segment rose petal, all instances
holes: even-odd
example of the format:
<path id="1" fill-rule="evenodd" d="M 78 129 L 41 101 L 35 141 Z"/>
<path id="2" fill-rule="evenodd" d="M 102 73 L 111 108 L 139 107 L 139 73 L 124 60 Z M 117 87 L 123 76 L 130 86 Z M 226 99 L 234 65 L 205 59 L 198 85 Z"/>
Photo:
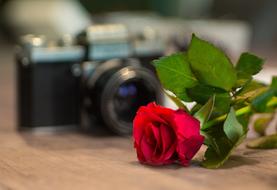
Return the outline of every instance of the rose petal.
<path id="1" fill-rule="evenodd" d="M 183 141 L 178 142 L 176 149 L 176 151 L 178 154 L 179 160 L 182 165 L 186 166 L 190 163 L 189 162 L 198 151 L 203 143 L 204 141 L 204 137 L 200 135 L 198 136 L 194 136 L 188 139 L 184 139 Z"/>
<path id="2" fill-rule="evenodd" d="M 151 107 L 155 107 L 155 105 L 153 102 L 151 105 L 151 103 L 146 106 L 141 106 L 137 112 L 135 119 L 134 117 L 133 126 L 133 134 L 134 140 L 140 141 L 144 132 L 144 127 L 149 123 L 165 123 L 166 125 L 166 121 L 157 114 L 151 110 Z"/>
<path id="3" fill-rule="evenodd" d="M 161 124 L 159 129 L 161 135 L 162 149 L 164 154 L 171 146 L 176 141 L 175 137 L 176 139 L 173 129 L 171 127 L 163 125 L 162 126 Z"/>
<path id="4" fill-rule="evenodd" d="M 152 158 L 152 155 L 154 151 L 152 147 L 147 142 L 147 137 L 145 136 L 143 136 L 142 139 L 140 146 L 140 149 L 142 152 L 146 162 L 151 162 Z"/>
<path id="5" fill-rule="evenodd" d="M 177 110 L 174 115 L 173 120 L 174 127 L 178 138 L 180 139 L 189 138 L 195 135 L 199 135 L 200 133 L 200 122 L 196 119 L 184 111 L 182 110 Z"/>
<path id="6" fill-rule="evenodd" d="M 145 128 L 145 135 L 147 142 L 152 148 L 154 150 L 156 146 L 157 142 L 157 141 L 155 137 L 153 132 L 151 123 L 148 123 L 146 127 Z"/>
<path id="7" fill-rule="evenodd" d="M 156 113 L 158 115 L 164 120 L 168 121 L 168 118 L 174 116 L 172 115 L 176 112 L 173 110 L 165 107 L 159 106 L 161 105 L 152 104 L 151 106 L 152 110 L 151 111 Z"/>
<path id="8" fill-rule="evenodd" d="M 155 139 L 156 146 L 159 146 L 161 144 L 161 140 L 160 136 L 159 127 L 155 126 L 151 123 L 149 124 L 149 128 L 151 128 L 151 130 Z"/>
<path id="9" fill-rule="evenodd" d="M 157 143 L 155 151 L 153 156 L 153 160 L 155 160 L 155 162 L 160 162 L 164 164 L 172 163 L 174 161 L 172 158 L 173 155 L 175 151 L 176 143 L 176 139 L 175 134 L 172 128 L 163 124 L 159 126 L 160 139 Z"/>
<path id="10" fill-rule="evenodd" d="M 146 161 L 143 154 L 142 150 L 139 148 L 141 147 L 135 144 L 136 151 L 137 153 L 137 157 L 140 162 L 144 163 Z"/>
<path id="11" fill-rule="evenodd" d="M 144 110 L 147 115 L 146 121 L 148 119 L 149 119 L 153 122 L 162 123 L 166 124 L 167 122 L 166 118 L 171 114 L 174 114 L 174 111 L 170 109 L 166 108 L 160 106 L 155 104 L 155 102 L 151 102 L 153 103 L 149 103 L 146 107 L 145 105 L 145 110 Z M 163 116 L 167 115 L 166 116 L 166 117 Z"/>

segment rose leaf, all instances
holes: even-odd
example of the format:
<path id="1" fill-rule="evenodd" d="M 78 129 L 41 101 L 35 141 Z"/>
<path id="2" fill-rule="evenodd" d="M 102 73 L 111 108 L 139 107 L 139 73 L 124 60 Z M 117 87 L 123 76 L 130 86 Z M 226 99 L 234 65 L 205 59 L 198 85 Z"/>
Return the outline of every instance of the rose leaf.
<path id="1" fill-rule="evenodd" d="M 214 126 L 207 131 L 202 131 L 205 137 L 205 143 L 208 147 L 207 151 L 205 153 L 205 159 L 202 163 L 203 166 L 207 168 L 217 168 L 224 164 L 226 162 L 233 151 L 243 140 L 246 136 L 247 130 L 247 126 L 244 126 L 240 124 L 236 118 L 235 112 L 233 108 L 231 108 L 230 112 L 229 112 L 225 121 L 223 127 L 219 126 Z"/>
<path id="2" fill-rule="evenodd" d="M 238 61 L 238 62 L 235 67 L 238 73 L 240 73 L 242 74 L 237 76 L 243 76 L 243 78 L 252 78 L 252 74 L 253 75 L 257 74 L 261 70 L 264 63 L 264 60 L 254 55 L 247 52 L 243 52 L 245 53 L 242 53 Z M 240 78 L 241 77 L 238 77 L 238 81 Z"/>
<path id="3" fill-rule="evenodd" d="M 228 115 L 227 116 L 226 120 L 224 124 L 223 129 L 225 133 L 229 140 L 231 140 L 235 146 L 240 140 L 242 136 L 243 137 L 246 134 L 248 130 L 247 126 L 244 126 L 240 124 L 236 117 L 235 112 L 233 108 L 232 107 Z"/>
<path id="4" fill-rule="evenodd" d="M 261 70 L 264 63 L 264 60 L 250 53 L 246 52 L 245 52 L 243 53 L 242 53 L 237 63 L 235 68 L 237 72 L 237 80 L 236 87 L 241 87 L 248 83 L 248 82 L 252 80 L 252 75 L 258 74 L 260 70 Z"/>
<path id="5" fill-rule="evenodd" d="M 255 110 L 257 112 L 267 112 L 268 110 L 267 103 L 273 98 L 274 98 L 275 91 L 271 88 L 268 89 L 268 90 L 262 93 L 258 96 L 252 101 L 251 105 L 254 111 Z"/>
<path id="6" fill-rule="evenodd" d="M 194 115 L 194 117 L 198 119 L 200 122 L 200 126 L 203 127 L 204 123 L 209 119 L 212 113 L 214 106 L 215 100 L 215 96 L 212 96 L 207 102 L 207 103 L 198 110 Z"/>
<path id="7" fill-rule="evenodd" d="M 254 121 L 253 127 L 256 133 L 257 133 L 262 136 L 266 135 L 265 134 L 266 129 L 269 127 L 269 123 L 273 120 L 273 113 L 270 113 L 272 114 L 262 116 L 258 118 Z"/>
<path id="8" fill-rule="evenodd" d="M 155 67 L 160 80 L 164 88 L 172 92 L 179 98 L 182 100 L 186 101 L 190 101 L 187 95 L 186 94 L 186 88 L 190 88 L 195 86 L 198 82 L 196 78 L 192 72 L 190 68 L 186 54 L 182 53 L 176 53 L 169 56 L 163 57 L 157 60 L 154 60 L 153 63 Z"/>
<path id="9" fill-rule="evenodd" d="M 231 141 L 227 138 L 222 129 L 222 126 L 218 125 L 219 126 L 213 126 L 217 128 L 217 130 L 213 129 L 208 130 L 210 131 L 201 131 L 201 134 L 205 136 L 205 140 L 204 144 L 208 146 L 208 147 L 204 155 L 205 159 L 201 164 L 202 166 L 206 168 L 213 169 L 217 168 L 224 164 L 224 163 L 228 158 L 234 148 Z"/>
<path id="10" fill-rule="evenodd" d="M 271 109 L 267 107 L 267 105 L 272 99 L 276 99 L 277 95 L 277 76 L 275 76 L 272 78 L 272 82 L 267 91 L 264 92 L 259 95 L 253 99 L 252 103 L 251 105 L 253 109 L 257 112 L 265 112 L 269 111 L 272 112 L 272 110 Z"/>
<path id="11" fill-rule="evenodd" d="M 274 90 L 275 94 L 276 97 L 277 95 L 277 76 L 273 76 L 271 86 L 270 84 L 270 88 Z"/>
<path id="12" fill-rule="evenodd" d="M 229 111 L 231 102 L 231 97 L 229 93 L 221 89 L 214 87 L 202 84 L 199 84 L 192 88 L 188 89 L 187 88 L 187 93 L 192 100 L 197 102 L 198 103 L 203 105 L 204 104 L 214 95 L 215 95 L 214 114 L 217 113 L 218 115 L 227 113 Z"/>
<path id="13" fill-rule="evenodd" d="M 256 81 L 251 81 L 243 86 L 237 93 L 236 91 L 235 102 L 238 103 L 243 102 L 247 102 L 249 103 L 256 97 L 264 92 L 268 90 L 268 87 L 265 85 Z"/>
<path id="14" fill-rule="evenodd" d="M 277 148 L 277 134 L 274 134 L 272 135 L 260 137 L 256 139 L 249 141 L 247 145 L 248 148 L 265 149 L 272 149 Z"/>
<path id="15" fill-rule="evenodd" d="M 208 42 L 196 37 L 193 33 L 191 42 L 189 46 L 188 53 L 188 57 L 192 70 L 201 83 L 227 90 L 228 91 L 235 85 L 237 78 L 235 69 L 232 64 L 228 57 L 218 48 Z"/>

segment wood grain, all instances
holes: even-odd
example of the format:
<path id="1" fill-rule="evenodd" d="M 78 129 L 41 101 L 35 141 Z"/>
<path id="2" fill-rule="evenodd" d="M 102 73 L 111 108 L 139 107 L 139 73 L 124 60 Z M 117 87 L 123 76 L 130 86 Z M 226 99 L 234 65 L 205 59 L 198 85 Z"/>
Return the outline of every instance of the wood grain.
<path id="1" fill-rule="evenodd" d="M 0 51 L 0 163 L 0 189 L 8 190 L 9 189 L 23 190 L 38 189 L 108 189 L 155 189 L 159 190 L 168 189 L 172 190 L 177 189 L 191 189 L 196 190 L 207 189 L 215 190 L 220 189 L 231 189 L 272 190 L 277 188 L 277 150 L 254 150 L 246 149 L 242 144 L 223 168 L 215 170 L 210 170 L 199 167 L 197 160 L 200 155 L 193 161 L 191 166 L 186 168 L 176 165 L 172 165 L 164 167 L 153 167 L 141 165 L 137 162 L 136 156 L 130 138 L 111 137 L 100 137 L 79 133 L 74 131 L 54 134 L 18 133 L 15 129 L 15 112 L 14 89 L 14 71 L 10 49 Z"/>

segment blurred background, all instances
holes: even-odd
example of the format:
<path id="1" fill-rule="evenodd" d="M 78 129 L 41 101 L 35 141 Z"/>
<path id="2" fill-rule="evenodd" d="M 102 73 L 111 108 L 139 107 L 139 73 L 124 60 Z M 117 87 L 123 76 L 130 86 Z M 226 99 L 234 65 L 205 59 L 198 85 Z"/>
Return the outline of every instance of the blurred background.
<path id="1" fill-rule="evenodd" d="M 273 0 L 245 0 L 243 1 L 237 0 L 128 0 L 23 0 L 0 0 L 0 85 L 6 84 L 6 81 L 14 80 L 14 76 L 8 73 L 13 73 L 14 54 L 15 44 L 18 43 L 20 36 L 27 34 L 41 34 L 46 36 L 51 40 L 56 40 L 67 34 L 74 36 L 85 30 L 86 27 L 98 23 L 121 23 L 127 25 L 131 34 L 135 35 L 143 32 L 156 31 L 160 39 L 169 42 L 173 42 L 182 49 L 186 49 L 192 33 L 194 33 L 213 42 L 226 51 L 231 58 L 235 63 L 242 51 L 250 51 L 266 59 L 266 63 L 263 71 L 255 77 L 268 83 L 271 79 L 271 76 L 277 74 L 277 57 L 275 53 L 277 49 L 277 1 Z"/>
<path id="2" fill-rule="evenodd" d="M 249 49 L 259 52 L 273 54 L 277 47 L 277 24 L 275 20 L 277 17 L 277 2 L 273 0 L 247 0 L 243 1 L 235 0 L 231 1 L 225 0 L 107 0 L 103 1 L 99 0 L 50 0 L 46 1 L 42 0 L 0 0 L 0 38 L 2 43 L 15 43 L 20 35 L 29 33 L 40 34 L 44 34 L 50 38 L 54 39 L 65 33 L 76 34 L 92 23 L 103 22 L 123 22 L 131 27 L 129 29 L 134 31 L 147 25 L 158 28 L 163 35 L 168 35 L 170 30 L 172 36 L 182 33 L 184 40 L 189 33 L 194 32 L 206 37 L 213 39 L 223 44 L 229 48 L 232 54 L 236 55 L 240 50 Z"/>
<path id="3" fill-rule="evenodd" d="M 265 82 L 270 82 L 272 75 L 277 75 L 277 24 L 276 20 L 277 16 L 277 0 L 246 0 L 242 1 L 238 0 L 132 0 L 18 0 L 0 0 L 0 88 L 6 90 L 0 90 L 0 97 L 14 97 L 14 88 L 15 72 L 14 62 L 15 46 L 18 42 L 21 35 L 28 34 L 41 34 L 46 36 L 50 40 L 56 40 L 67 34 L 74 36 L 85 30 L 89 26 L 98 23 L 121 23 L 126 25 L 132 35 L 136 35 L 142 32 L 147 33 L 155 31 L 161 40 L 174 43 L 178 47 L 185 50 L 190 39 L 192 32 L 211 41 L 226 51 L 233 61 L 235 63 L 242 51 L 250 51 L 266 59 L 266 63 L 262 72 L 255 77 Z M 2 109 L 4 115 L 12 115 L 15 102 L 3 100 L 1 103 Z M 5 117 L 4 120 L 13 120 L 9 117 Z"/>
<path id="4" fill-rule="evenodd" d="M 79 32 L 89 25 L 96 22 L 123 22 L 131 26 L 131 30 L 142 29 L 141 25 L 149 25 L 164 29 L 159 32 L 168 34 L 168 31 L 178 33 L 182 32 L 185 37 L 189 33 L 193 32 L 198 33 L 209 38 L 217 38 L 227 45 L 231 50 L 231 54 L 238 52 L 243 49 L 249 49 L 267 54 L 274 54 L 277 48 L 277 24 L 275 20 L 277 17 L 277 1 L 271 0 L 235 0 L 231 1 L 225 0 L 107 0 L 103 1 L 99 0 L 0 0 L 0 35 L 1 43 L 15 43 L 19 36 L 27 33 L 44 34 L 51 38 L 56 38 L 65 33 L 74 34 Z"/>

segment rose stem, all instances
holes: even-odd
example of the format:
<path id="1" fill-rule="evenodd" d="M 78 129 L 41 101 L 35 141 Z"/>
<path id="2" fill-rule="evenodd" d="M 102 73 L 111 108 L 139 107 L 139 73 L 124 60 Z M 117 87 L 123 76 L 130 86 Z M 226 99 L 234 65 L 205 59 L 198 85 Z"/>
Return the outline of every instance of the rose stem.
<path id="1" fill-rule="evenodd" d="M 207 122 L 202 129 L 208 128 L 219 123 L 223 121 L 227 118 L 227 114 L 225 114 L 223 115 L 218 117 L 212 120 Z M 236 116 L 240 116 L 251 112 L 251 106 L 246 106 L 242 108 L 237 110 L 235 113 Z M 270 108 L 271 107 L 277 106 L 277 99 L 275 98 L 272 99 L 272 100 L 267 103 L 266 107 Z"/>

